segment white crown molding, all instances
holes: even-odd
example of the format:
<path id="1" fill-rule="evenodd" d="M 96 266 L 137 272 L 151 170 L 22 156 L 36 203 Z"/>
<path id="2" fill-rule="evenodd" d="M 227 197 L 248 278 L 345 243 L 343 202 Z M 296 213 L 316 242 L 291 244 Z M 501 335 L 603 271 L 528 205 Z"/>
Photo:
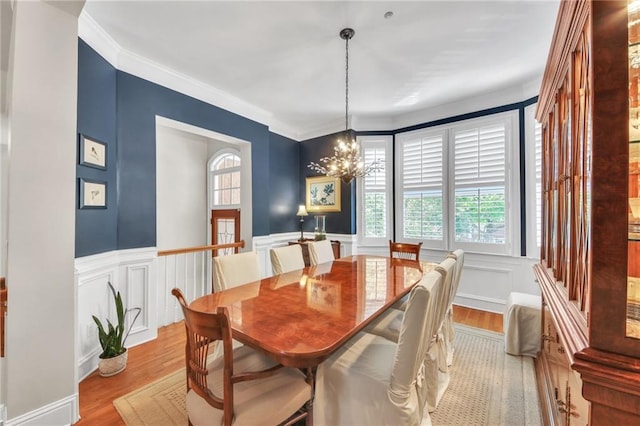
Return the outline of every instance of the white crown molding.
<path id="1" fill-rule="evenodd" d="M 393 130 L 393 121 L 391 117 L 364 117 L 353 116 L 352 119 L 352 129 L 356 131 L 386 131 Z"/>
<path id="2" fill-rule="evenodd" d="M 485 93 L 480 95 L 449 103 L 398 116 L 393 118 L 393 124 L 392 128 L 387 130 L 394 130 L 455 116 L 479 111 L 513 103 L 521 102 L 536 95 L 539 88 L 534 81 L 489 93 Z"/>
<path id="3" fill-rule="evenodd" d="M 342 120 L 331 121 L 311 129 L 295 128 L 278 119 L 271 113 L 198 80 L 122 48 L 92 17 L 83 10 L 79 18 L 78 33 L 81 38 L 116 69 L 123 71 L 252 120 L 267 126 L 270 131 L 297 141 L 302 141 L 338 132 L 344 130 L 344 124 Z M 352 128 L 357 131 L 391 131 L 435 120 L 515 102 L 520 102 L 536 95 L 540 86 L 541 77 L 521 85 L 483 94 L 458 101 L 392 117 L 380 117 L 352 116 Z"/>
<path id="4" fill-rule="evenodd" d="M 301 132 L 274 118 L 273 114 L 198 80 L 122 48 L 90 15 L 83 11 L 80 16 L 79 21 L 78 35 L 82 39 L 115 68 L 173 90 L 265 125 L 272 131 L 298 141 Z"/>
<path id="5" fill-rule="evenodd" d="M 115 42 L 107 32 L 89 15 L 83 10 L 80 15 L 78 23 L 78 36 L 90 46 L 101 56 L 110 63 L 113 67 L 118 68 L 118 56 L 121 50 L 122 50 L 119 44 Z"/>
<path id="6" fill-rule="evenodd" d="M 302 141 L 324 136 L 343 131 L 345 130 L 344 120 L 338 119 L 339 120 L 334 120 L 323 125 L 299 134 L 299 139 L 296 140 Z"/>

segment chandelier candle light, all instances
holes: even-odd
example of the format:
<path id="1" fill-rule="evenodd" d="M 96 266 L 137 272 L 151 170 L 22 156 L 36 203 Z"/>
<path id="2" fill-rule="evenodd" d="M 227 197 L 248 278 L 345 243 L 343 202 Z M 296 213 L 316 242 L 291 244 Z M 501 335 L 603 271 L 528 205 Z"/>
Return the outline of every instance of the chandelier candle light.
<path id="1" fill-rule="evenodd" d="M 353 138 L 351 142 L 345 142 L 339 139 L 337 144 L 334 148 L 334 155 L 331 157 L 325 157 L 318 159 L 321 164 L 312 162 L 307 166 L 315 171 L 330 177 L 336 177 L 341 179 L 345 183 L 350 183 L 354 178 L 363 177 L 373 172 L 381 169 L 383 165 L 377 159 L 370 164 L 365 165 L 360 153 L 360 145 Z M 340 31 L 340 37 L 346 42 L 345 93 L 345 131 L 348 131 L 349 105 L 349 40 L 354 37 L 355 31 L 350 28 L 346 28 Z"/>

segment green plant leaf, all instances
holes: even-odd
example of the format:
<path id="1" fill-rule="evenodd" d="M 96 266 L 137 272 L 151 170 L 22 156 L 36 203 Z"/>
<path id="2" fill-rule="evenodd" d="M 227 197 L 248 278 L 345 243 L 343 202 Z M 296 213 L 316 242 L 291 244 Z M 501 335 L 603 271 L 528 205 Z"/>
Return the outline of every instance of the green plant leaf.
<path id="1" fill-rule="evenodd" d="M 143 309 L 138 307 L 125 309 L 120 292 L 115 290 L 112 284 L 108 282 L 109 289 L 114 298 L 117 320 L 114 325 L 109 319 L 106 319 L 106 328 L 100 320 L 94 315 L 92 315 L 93 320 L 96 324 L 98 331 L 98 338 L 103 351 L 100 355 L 100 358 L 111 358 L 126 352 L 125 342 L 135 322 Z M 129 327 L 125 332 L 127 314 L 131 314 L 130 313 L 134 315 Z"/>

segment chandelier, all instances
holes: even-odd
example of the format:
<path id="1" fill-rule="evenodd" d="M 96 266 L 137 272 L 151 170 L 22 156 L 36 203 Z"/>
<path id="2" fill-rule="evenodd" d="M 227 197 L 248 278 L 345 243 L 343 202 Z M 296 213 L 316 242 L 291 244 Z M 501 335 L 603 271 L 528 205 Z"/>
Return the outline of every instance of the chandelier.
<path id="1" fill-rule="evenodd" d="M 383 165 L 380 161 L 376 160 L 366 166 L 360 154 L 360 146 L 353 137 L 349 143 L 339 139 L 334 147 L 334 155 L 330 157 L 324 157 L 319 159 L 319 163 L 312 162 L 307 166 L 311 169 L 327 176 L 340 178 L 345 183 L 350 183 L 354 178 L 363 177 L 373 172 L 381 169 Z M 348 133 L 349 101 L 349 40 L 354 37 L 355 31 L 350 28 L 346 28 L 340 31 L 340 36 L 345 42 L 345 59 L 345 133 Z"/>

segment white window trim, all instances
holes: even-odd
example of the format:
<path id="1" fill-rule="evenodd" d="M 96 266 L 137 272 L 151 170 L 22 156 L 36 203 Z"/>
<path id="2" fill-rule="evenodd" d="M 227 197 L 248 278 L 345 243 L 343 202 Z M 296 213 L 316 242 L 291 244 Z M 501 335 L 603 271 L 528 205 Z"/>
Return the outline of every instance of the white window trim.
<path id="1" fill-rule="evenodd" d="M 540 247 L 537 243 L 537 235 L 538 231 L 537 226 L 536 189 L 536 175 L 535 128 L 536 122 L 535 117 L 536 103 L 525 107 L 525 161 L 526 167 L 525 174 L 526 184 L 525 188 L 526 192 L 526 258 L 538 259 L 540 255 Z"/>
<path id="2" fill-rule="evenodd" d="M 520 255 L 520 223 L 519 210 L 520 202 L 519 179 L 519 127 L 518 110 L 505 112 L 449 124 L 448 129 L 449 137 L 448 152 L 451 159 L 454 155 L 453 132 L 498 123 L 505 123 L 505 158 L 506 162 L 505 169 L 505 245 L 483 243 L 455 242 L 455 228 L 451 226 L 449 232 L 447 250 L 460 249 L 470 252 L 503 255 Z M 455 196 L 454 185 L 454 167 L 449 167 L 448 181 L 449 185 L 448 196 L 448 205 L 453 206 Z M 448 209 L 445 217 L 452 212 Z"/>
<path id="3" fill-rule="evenodd" d="M 419 137 L 427 137 L 433 135 L 441 136 L 443 143 L 442 149 L 443 185 L 442 189 L 443 193 L 443 217 L 446 217 L 446 213 L 449 209 L 448 204 L 448 198 L 446 195 L 449 191 L 447 185 L 448 184 L 446 176 L 448 159 L 448 150 L 446 149 L 448 142 L 447 126 L 438 126 L 396 134 L 395 159 L 394 172 L 396 187 L 395 197 L 396 217 L 394 218 L 396 227 L 396 236 L 395 240 L 398 241 L 416 244 L 422 242 L 423 248 L 440 249 L 446 249 L 446 238 L 449 232 L 448 220 L 445 220 L 443 224 L 443 240 L 428 240 L 404 238 L 402 231 L 403 227 L 404 208 L 402 187 L 404 187 L 404 181 L 402 172 L 404 160 L 402 147 L 404 143 L 409 140 Z"/>
<path id="4" fill-rule="evenodd" d="M 423 241 L 423 248 L 450 250 L 461 248 L 469 252 L 501 255 L 520 256 L 520 199 L 519 110 L 514 110 L 505 112 L 418 130 L 396 134 L 395 158 L 394 171 L 396 192 L 394 201 L 396 206 L 394 219 L 396 226 L 396 240 L 415 243 Z M 443 191 L 445 195 L 443 202 L 443 217 L 449 218 L 454 201 L 454 169 L 449 160 L 454 154 L 453 134 L 454 130 L 460 130 L 465 128 L 483 126 L 496 122 L 505 123 L 505 158 L 507 163 L 505 169 L 505 245 L 498 245 L 478 243 L 455 242 L 453 222 L 449 220 L 444 220 L 443 241 L 408 239 L 402 238 L 402 224 L 403 213 L 402 146 L 403 141 L 414 138 L 418 135 L 423 136 L 442 134 L 443 144 L 443 172 L 445 176 L 443 184 Z"/>
<path id="5" fill-rule="evenodd" d="M 357 231 L 359 244 L 365 246 L 388 246 L 388 242 L 391 238 L 393 226 L 392 192 L 393 188 L 393 174 L 394 170 L 393 163 L 393 137 L 389 135 L 383 135 L 379 136 L 358 136 L 356 139 L 362 148 L 362 153 L 366 147 L 385 147 L 385 184 L 387 197 L 386 210 L 386 235 L 383 237 L 365 237 L 364 231 L 364 181 L 361 177 L 357 179 L 357 212 Z"/>

